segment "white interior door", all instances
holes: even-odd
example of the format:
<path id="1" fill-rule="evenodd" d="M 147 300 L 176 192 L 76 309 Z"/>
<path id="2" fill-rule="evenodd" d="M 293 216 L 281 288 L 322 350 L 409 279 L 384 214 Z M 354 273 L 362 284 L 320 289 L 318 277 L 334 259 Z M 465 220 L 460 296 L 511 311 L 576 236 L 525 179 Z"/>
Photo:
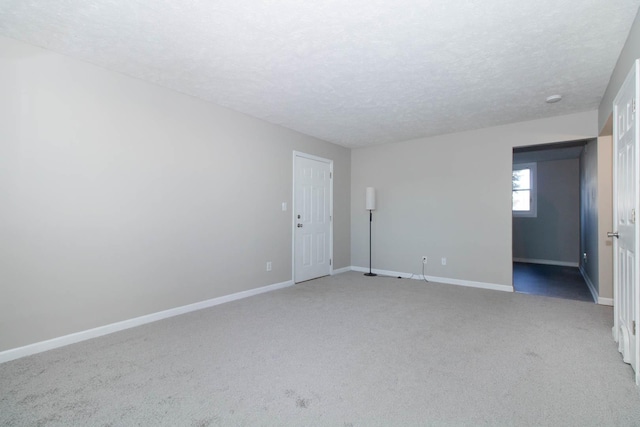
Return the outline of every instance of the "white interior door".
<path id="1" fill-rule="evenodd" d="M 639 69 L 640 60 L 637 60 L 615 99 L 613 108 L 614 128 L 614 222 L 616 229 L 610 235 L 615 236 L 614 249 L 614 338 L 617 342 L 624 361 L 631 364 L 636 374 L 636 383 L 640 383 L 640 375 L 638 375 L 638 357 L 640 353 L 636 336 L 636 323 L 639 317 L 639 294 L 638 271 L 640 264 L 638 254 L 638 227 L 636 227 L 636 215 L 638 211 L 638 171 L 640 163 L 638 149 L 640 135 L 636 111 L 639 98 L 640 81 Z"/>
<path id="2" fill-rule="evenodd" d="M 331 264 L 332 242 L 331 236 L 332 196 L 332 161 L 294 152 L 294 279 L 296 283 L 331 274 L 332 268 Z"/>

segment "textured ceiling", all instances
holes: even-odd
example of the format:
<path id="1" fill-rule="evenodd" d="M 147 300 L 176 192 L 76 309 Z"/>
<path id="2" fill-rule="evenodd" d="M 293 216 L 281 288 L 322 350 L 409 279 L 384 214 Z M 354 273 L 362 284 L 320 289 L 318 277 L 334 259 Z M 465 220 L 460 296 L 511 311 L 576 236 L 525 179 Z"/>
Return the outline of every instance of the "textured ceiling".
<path id="1" fill-rule="evenodd" d="M 165 86 L 268 121 L 348 147 L 392 142 L 588 110 L 597 108 L 639 6 L 640 0 L 540 0 L 524 2 L 511 0 L 329 0 L 321 1 L 279 0 L 189 0 L 1 0 L 0 5 L 0 34 Z M 558 92 L 565 97 L 559 104 L 545 104 L 544 98 Z"/>

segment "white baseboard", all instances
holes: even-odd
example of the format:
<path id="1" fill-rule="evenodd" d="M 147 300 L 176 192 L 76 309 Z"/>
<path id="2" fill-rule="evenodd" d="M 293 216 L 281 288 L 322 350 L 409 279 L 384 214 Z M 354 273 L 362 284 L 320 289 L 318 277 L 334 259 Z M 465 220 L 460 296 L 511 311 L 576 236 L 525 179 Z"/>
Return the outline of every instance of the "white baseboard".
<path id="1" fill-rule="evenodd" d="M 600 305 L 613 306 L 613 298 L 606 298 L 600 297 L 596 290 L 595 286 L 586 272 L 582 266 L 579 267 L 580 272 L 584 279 L 590 291 L 595 302 Z"/>
<path id="2" fill-rule="evenodd" d="M 0 363 L 6 362 L 34 354 L 61 347 L 94 338 L 175 316 L 215 306 L 221 304 L 280 289 L 293 285 L 293 280 L 270 285 L 203 301 L 134 318 L 91 329 L 12 349 L 7 350 L 0 352 Z"/>
<path id="3" fill-rule="evenodd" d="M 604 305 L 613 307 L 614 303 L 612 298 L 608 298 L 598 297 L 597 303 L 600 305 Z"/>
<path id="4" fill-rule="evenodd" d="M 418 278 L 422 279 L 422 275 L 413 275 L 409 273 L 404 273 L 386 270 L 375 269 L 371 269 L 372 272 L 381 276 L 400 277 L 407 279 L 411 278 L 413 279 Z M 369 272 L 369 268 L 353 266 L 351 266 L 350 269 L 357 272 L 367 273 Z"/>
<path id="5" fill-rule="evenodd" d="M 517 258 L 513 258 L 514 263 L 515 262 L 528 263 L 559 266 L 574 267 L 579 267 L 579 262 L 569 262 L 549 260 L 537 259 Z"/>
<path id="6" fill-rule="evenodd" d="M 599 298 L 598 293 L 595 287 L 595 286 L 586 272 L 583 267 L 584 266 L 579 266 L 579 270 L 587 285 L 591 293 L 594 302 L 598 302 Z"/>
<path id="7" fill-rule="evenodd" d="M 408 278 L 419 280 L 425 280 L 432 282 L 485 289 L 495 290 L 509 292 L 513 292 L 513 287 L 511 286 L 489 283 L 440 277 L 433 276 L 413 275 L 411 273 L 407 273 L 376 269 L 372 269 L 373 273 L 385 276 Z M 353 266 L 352 265 L 351 270 L 361 272 L 369 272 L 368 268 Z"/>
<path id="8" fill-rule="evenodd" d="M 348 272 L 352 270 L 352 268 L 353 267 L 350 266 L 346 267 L 338 269 L 334 269 L 332 273 L 332 275 L 340 274 L 343 273 Z"/>

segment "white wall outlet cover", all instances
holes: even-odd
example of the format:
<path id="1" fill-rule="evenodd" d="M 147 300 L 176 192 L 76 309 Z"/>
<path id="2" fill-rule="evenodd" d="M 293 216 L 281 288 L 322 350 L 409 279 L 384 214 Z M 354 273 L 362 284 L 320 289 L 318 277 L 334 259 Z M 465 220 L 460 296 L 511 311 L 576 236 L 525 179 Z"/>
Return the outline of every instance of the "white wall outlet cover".
<path id="1" fill-rule="evenodd" d="M 287 202 L 282 202 L 282 211 L 286 211 L 287 209 Z"/>

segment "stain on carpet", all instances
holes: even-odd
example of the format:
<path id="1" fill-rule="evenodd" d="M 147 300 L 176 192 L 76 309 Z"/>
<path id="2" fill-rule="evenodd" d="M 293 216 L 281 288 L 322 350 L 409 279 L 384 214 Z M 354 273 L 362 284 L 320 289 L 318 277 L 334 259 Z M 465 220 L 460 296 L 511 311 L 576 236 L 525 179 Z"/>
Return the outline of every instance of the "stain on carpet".
<path id="1" fill-rule="evenodd" d="M 211 425 L 212 423 L 220 421 L 218 417 L 208 417 L 206 418 L 200 419 L 192 421 L 191 424 L 192 427 L 207 427 Z"/>
<path id="2" fill-rule="evenodd" d="M 284 391 L 285 396 L 289 398 L 294 398 L 296 399 L 295 403 L 296 407 L 305 409 L 308 408 L 312 401 L 311 399 L 307 399 L 302 397 L 295 392 L 294 390 L 288 389 Z"/>
<path id="3" fill-rule="evenodd" d="M 308 399 L 298 398 L 296 401 L 296 406 L 301 408 L 305 408 L 305 409 L 310 405 L 311 401 L 312 400 Z"/>

